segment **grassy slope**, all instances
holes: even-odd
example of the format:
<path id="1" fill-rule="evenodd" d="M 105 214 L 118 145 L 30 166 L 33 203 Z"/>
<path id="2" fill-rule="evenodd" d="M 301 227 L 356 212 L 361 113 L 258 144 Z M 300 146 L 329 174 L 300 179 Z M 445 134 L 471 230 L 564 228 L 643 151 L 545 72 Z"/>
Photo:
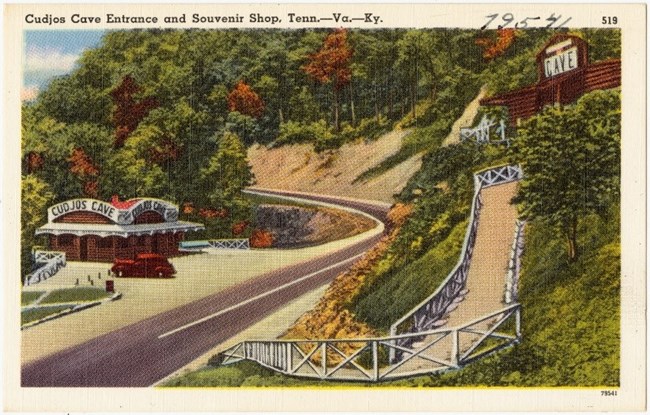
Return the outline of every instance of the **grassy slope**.
<path id="1" fill-rule="evenodd" d="M 354 310 L 358 319 L 365 321 L 374 327 L 387 330 L 391 324 L 428 296 L 433 293 L 453 268 L 459 257 L 467 225 L 466 221 L 455 226 L 449 236 L 442 242 L 431 249 L 424 255 L 400 269 L 382 276 L 372 284 L 372 291 L 359 300 Z"/>
<path id="2" fill-rule="evenodd" d="M 41 304 L 48 304 L 72 302 L 78 302 L 93 301 L 107 297 L 109 294 L 104 290 L 100 288 L 86 287 L 79 287 L 75 288 L 54 290 L 41 301 Z"/>
<path id="3" fill-rule="evenodd" d="M 39 298 L 43 293 L 43 291 L 25 291 L 21 292 L 21 305 L 28 305 L 30 304 Z"/>
<path id="4" fill-rule="evenodd" d="M 620 334 L 620 252 L 618 214 L 614 213 L 604 220 L 594 216 L 586 218 L 582 224 L 580 241 L 583 248 L 582 256 L 574 264 L 567 264 L 564 243 L 553 230 L 541 224 L 534 224 L 528 229 L 521 282 L 520 301 L 523 306 L 523 340 L 521 344 L 468 366 L 462 370 L 397 382 L 404 385 L 443 386 L 447 385 L 534 386 L 615 386 L 619 384 Z"/>
<path id="5" fill-rule="evenodd" d="M 21 312 L 21 325 L 34 321 L 39 320 L 50 315 L 52 315 L 72 307 L 69 305 L 60 305 L 58 306 L 40 307 L 31 309 Z"/>
<path id="6" fill-rule="evenodd" d="M 377 386 L 587 386 L 615 386 L 619 384 L 620 279 L 620 255 L 618 213 L 613 213 L 604 219 L 592 216 L 584 220 L 581 231 L 582 256 L 576 263 L 566 264 L 564 241 L 557 237 L 554 231 L 541 224 L 533 224 L 528 227 L 519 301 L 523 304 L 523 339 L 522 343 L 469 365 L 463 369 L 442 374 L 382 383 Z M 206 369 L 171 380 L 167 386 L 341 386 L 347 384 L 296 379 L 274 373 L 249 362 L 241 362 L 231 366 Z"/>

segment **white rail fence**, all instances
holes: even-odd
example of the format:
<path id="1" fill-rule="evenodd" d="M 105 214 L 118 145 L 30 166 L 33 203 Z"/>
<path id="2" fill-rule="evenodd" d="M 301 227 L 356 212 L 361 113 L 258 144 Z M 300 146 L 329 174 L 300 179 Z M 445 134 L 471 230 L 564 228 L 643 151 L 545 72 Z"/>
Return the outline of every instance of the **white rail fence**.
<path id="1" fill-rule="evenodd" d="M 465 141 L 473 138 L 477 144 L 504 143 L 509 147 L 509 141 L 506 137 L 506 129 L 505 120 L 500 119 L 498 123 L 492 118 L 484 115 L 478 125 L 473 128 L 460 128 L 460 140 Z M 495 140 L 493 135 L 491 138 L 491 130 L 495 130 L 495 135 L 499 138 Z"/>
<path id="2" fill-rule="evenodd" d="M 181 242 L 179 248 L 183 251 L 200 251 L 207 248 L 218 249 L 245 250 L 249 250 L 250 246 L 249 239 L 220 239 L 216 240 L 187 241 Z"/>
<path id="3" fill-rule="evenodd" d="M 503 184 L 521 179 L 523 175 L 520 167 L 507 165 L 489 169 L 476 173 L 474 177 L 475 189 L 468 227 L 458 263 L 435 292 L 394 323 L 390 330 L 390 336 L 383 338 L 247 341 L 238 344 L 220 354 L 222 364 L 228 364 L 245 359 L 255 361 L 263 366 L 285 374 L 303 377 L 336 380 L 377 381 L 434 372 L 459 367 L 476 359 L 521 340 L 521 305 L 516 303 L 521 254 L 523 249 L 523 222 L 517 222 L 504 296 L 508 305 L 503 309 L 489 313 L 473 321 L 454 328 L 439 328 L 447 322 L 443 319 L 463 298 L 467 292 L 465 288 L 478 228 L 482 204 L 481 189 L 491 186 Z"/>
<path id="4" fill-rule="evenodd" d="M 504 302 L 508 304 L 518 301 L 518 285 L 521 266 L 521 259 L 524 247 L 524 230 L 526 222 L 518 220 L 516 223 L 508 270 L 506 278 L 506 282 Z"/>
<path id="5" fill-rule="evenodd" d="M 434 293 L 420 303 L 393 324 L 390 330 L 392 336 L 405 332 L 413 333 L 426 331 L 441 326 L 445 323 L 444 316 L 461 301 L 466 292 L 465 288 L 478 228 L 482 203 L 481 190 L 494 185 L 502 184 L 522 179 L 522 172 L 520 167 L 507 165 L 485 170 L 475 174 L 474 179 L 475 189 L 470 216 L 470 220 L 458 263 Z M 409 338 L 402 340 L 402 345 L 407 345 L 407 342 L 414 340 Z M 396 355 L 392 354 L 390 359 L 395 359 Z"/>
<path id="6" fill-rule="evenodd" d="M 458 368 L 476 359 L 510 345 L 521 338 L 520 317 L 521 308 L 519 304 L 513 304 L 503 309 L 496 311 L 459 327 L 382 338 L 346 339 L 244 341 L 221 353 L 221 364 L 225 365 L 244 360 L 252 360 L 267 368 L 288 375 L 322 380 L 375 381 L 394 379 Z M 389 356 L 394 349 L 402 356 L 399 360 L 391 361 Z M 405 346 L 399 343 L 410 344 Z"/>
<path id="7" fill-rule="evenodd" d="M 59 269 L 66 266 L 66 259 L 65 252 L 53 251 L 33 251 L 33 259 L 35 264 L 40 265 L 36 269 L 25 277 L 24 286 L 34 285 L 51 277 L 57 273 Z"/>

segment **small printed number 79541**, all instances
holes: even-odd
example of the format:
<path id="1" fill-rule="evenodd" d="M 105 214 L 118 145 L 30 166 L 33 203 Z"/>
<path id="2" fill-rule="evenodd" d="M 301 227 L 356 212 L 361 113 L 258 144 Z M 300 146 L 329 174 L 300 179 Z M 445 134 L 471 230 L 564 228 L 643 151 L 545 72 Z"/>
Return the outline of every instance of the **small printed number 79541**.
<path id="1" fill-rule="evenodd" d="M 601 396 L 615 396 L 617 395 L 617 391 L 613 390 L 602 390 L 601 392 Z"/>

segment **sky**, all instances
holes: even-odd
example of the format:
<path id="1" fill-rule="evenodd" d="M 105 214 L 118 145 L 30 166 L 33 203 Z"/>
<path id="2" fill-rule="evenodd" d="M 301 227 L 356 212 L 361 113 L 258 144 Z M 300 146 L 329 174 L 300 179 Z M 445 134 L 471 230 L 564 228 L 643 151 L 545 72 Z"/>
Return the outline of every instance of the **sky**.
<path id="1" fill-rule="evenodd" d="M 73 70 L 78 59 L 84 50 L 98 46 L 105 31 L 101 30 L 58 30 L 54 31 L 24 31 L 23 68 L 23 83 L 21 93 L 21 99 L 25 101 L 33 100 L 47 85 L 55 77 L 69 73 Z"/>

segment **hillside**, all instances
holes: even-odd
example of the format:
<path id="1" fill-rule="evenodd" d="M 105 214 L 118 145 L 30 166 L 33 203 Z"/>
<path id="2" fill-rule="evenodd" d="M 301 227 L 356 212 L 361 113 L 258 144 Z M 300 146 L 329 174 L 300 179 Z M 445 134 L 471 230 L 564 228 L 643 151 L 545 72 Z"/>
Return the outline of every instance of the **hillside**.
<path id="1" fill-rule="evenodd" d="M 620 382 L 620 89 L 587 93 L 574 104 L 561 108 L 549 107 L 523 124 L 511 146 L 478 146 L 471 142 L 440 146 L 424 155 L 422 169 L 414 175 L 399 197 L 413 209 L 407 219 L 391 236 L 390 245 L 377 248 L 354 270 L 337 278 L 312 314 L 303 316 L 289 334 L 293 336 L 327 336 L 343 338 L 350 334 L 385 333 L 392 322 L 429 293 L 444 277 L 455 263 L 462 240 L 472 192 L 472 174 L 477 170 L 515 160 L 523 165 L 524 177 L 519 184 L 516 199 L 520 216 L 528 220 L 518 299 L 523 309 L 521 343 L 471 364 L 460 370 L 376 384 L 380 386 L 583 386 L 616 387 Z M 208 368 L 170 381 L 169 386 L 191 386 L 199 379 L 206 385 L 268 386 L 273 385 L 298 386 L 329 385 L 325 382 L 307 381 L 276 374 L 246 361 L 227 367 Z M 542 149 L 557 148 L 556 156 L 550 159 Z M 558 125 L 551 121 L 571 119 L 572 123 Z M 599 157 L 600 164 L 582 162 Z M 575 222 L 556 220 L 574 216 Z M 549 130 L 540 130 L 540 125 L 553 127 Z M 445 185 L 422 187 L 424 183 Z M 548 183 L 548 177 L 561 180 Z M 553 210 L 542 209 L 552 203 Z"/>
<path id="2" fill-rule="evenodd" d="M 390 156 L 398 152 L 401 147 L 403 139 L 411 130 L 394 130 L 373 141 L 357 141 L 345 144 L 337 150 L 321 153 L 315 152 L 311 144 L 300 144 L 269 148 L 257 144 L 248 149 L 248 158 L 258 187 L 328 194 L 339 196 L 382 201 L 392 203 L 396 194 L 400 193 L 412 175 L 420 169 L 422 154 L 413 156 L 377 177 L 368 180 L 353 182 L 357 177 Z"/>

